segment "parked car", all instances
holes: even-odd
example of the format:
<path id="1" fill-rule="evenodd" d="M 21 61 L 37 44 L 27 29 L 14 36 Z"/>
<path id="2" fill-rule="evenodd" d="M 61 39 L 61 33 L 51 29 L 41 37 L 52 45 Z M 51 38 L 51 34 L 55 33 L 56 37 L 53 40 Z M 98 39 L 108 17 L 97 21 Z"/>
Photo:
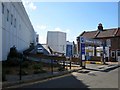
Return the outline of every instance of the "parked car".
<path id="1" fill-rule="evenodd" d="M 37 53 L 43 53 L 43 49 L 44 48 L 41 47 L 37 48 Z"/>

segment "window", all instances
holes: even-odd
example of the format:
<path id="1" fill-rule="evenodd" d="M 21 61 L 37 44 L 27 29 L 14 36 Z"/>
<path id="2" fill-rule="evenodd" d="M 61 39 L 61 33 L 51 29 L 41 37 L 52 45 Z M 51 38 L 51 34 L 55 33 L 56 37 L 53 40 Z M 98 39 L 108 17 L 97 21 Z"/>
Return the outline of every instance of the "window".
<path id="1" fill-rule="evenodd" d="M 118 49 L 117 54 L 117 56 L 120 56 L 120 51 Z"/>
<path id="2" fill-rule="evenodd" d="M 7 8 L 7 21 L 9 21 L 9 10 Z"/>
<path id="3" fill-rule="evenodd" d="M 11 13 L 11 26 L 13 22 L 13 15 Z"/>
<path id="4" fill-rule="evenodd" d="M 14 20 L 14 27 L 16 27 L 16 17 Z"/>
<path id="5" fill-rule="evenodd" d="M 2 12 L 4 15 L 4 4 L 2 2 Z"/>
<path id="6" fill-rule="evenodd" d="M 111 57 L 115 57 L 115 51 L 112 51 L 111 53 Z"/>

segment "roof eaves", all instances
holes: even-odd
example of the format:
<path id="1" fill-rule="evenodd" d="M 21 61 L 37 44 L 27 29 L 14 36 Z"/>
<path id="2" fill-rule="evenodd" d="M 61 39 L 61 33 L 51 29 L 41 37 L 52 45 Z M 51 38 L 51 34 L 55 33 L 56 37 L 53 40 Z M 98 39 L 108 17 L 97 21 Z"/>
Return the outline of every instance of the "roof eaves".
<path id="1" fill-rule="evenodd" d="M 78 37 L 83 36 L 84 33 L 86 33 L 86 31 L 82 32 Z"/>

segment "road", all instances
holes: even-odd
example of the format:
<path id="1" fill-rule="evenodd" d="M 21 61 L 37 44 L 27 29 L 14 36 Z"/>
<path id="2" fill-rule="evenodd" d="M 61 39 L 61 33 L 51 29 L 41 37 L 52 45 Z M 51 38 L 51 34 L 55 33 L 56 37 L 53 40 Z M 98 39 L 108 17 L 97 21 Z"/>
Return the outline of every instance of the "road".
<path id="1" fill-rule="evenodd" d="M 51 80 L 47 80 L 40 82 L 30 84 L 19 87 L 20 88 L 118 88 L 118 68 L 113 70 L 112 70 L 108 72 L 92 71 L 91 71 L 88 73 L 84 73 L 74 72 L 70 74 L 60 77 L 55 78 Z"/>

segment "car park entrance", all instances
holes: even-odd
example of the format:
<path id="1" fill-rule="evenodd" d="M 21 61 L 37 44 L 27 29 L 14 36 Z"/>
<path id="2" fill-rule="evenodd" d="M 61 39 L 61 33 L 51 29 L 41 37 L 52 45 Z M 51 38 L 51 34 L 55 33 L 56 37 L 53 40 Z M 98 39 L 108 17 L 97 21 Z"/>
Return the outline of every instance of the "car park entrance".
<path id="1" fill-rule="evenodd" d="M 109 47 L 106 46 L 104 41 L 101 41 L 97 39 L 92 39 L 86 38 L 81 36 L 80 39 L 80 51 L 79 55 L 81 60 L 80 65 L 81 67 L 85 68 L 85 64 L 86 60 L 89 61 L 89 60 L 92 61 L 101 61 L 104 65 L 107 59 L 105 58 L 108 57 L 109 57 Z"/>

